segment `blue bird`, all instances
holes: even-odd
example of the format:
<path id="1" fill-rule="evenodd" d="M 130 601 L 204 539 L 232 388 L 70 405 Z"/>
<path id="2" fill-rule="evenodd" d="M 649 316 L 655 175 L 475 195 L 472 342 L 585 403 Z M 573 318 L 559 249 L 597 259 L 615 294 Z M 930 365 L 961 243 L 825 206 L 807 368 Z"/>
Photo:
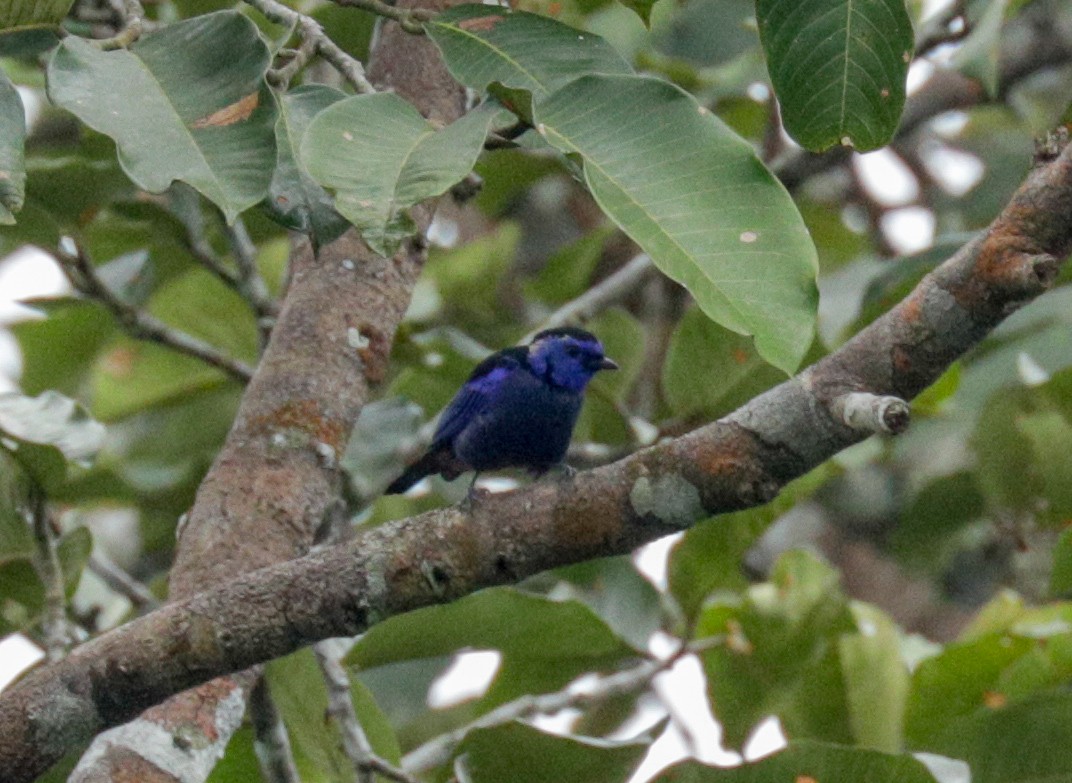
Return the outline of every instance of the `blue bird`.
<path id="1" fill-rule="evenodd" d="M 540 331 L 529 345 L 507 348 L 491 355 L 479 364 L 445 410 L 428 451 L 387 488 L 386 494 L 400 494 L 425 477 L 437 473 L 450 481 L 468 470 L 483 471 L 514 467 L 524 468 L 536 476 L 563 462 L 582 403 L 584 389 L 598 371 L 617 369 L 616 363 L 605 357 L 603 346 L 593 334 L 579 328 L 565 327 Z"/>

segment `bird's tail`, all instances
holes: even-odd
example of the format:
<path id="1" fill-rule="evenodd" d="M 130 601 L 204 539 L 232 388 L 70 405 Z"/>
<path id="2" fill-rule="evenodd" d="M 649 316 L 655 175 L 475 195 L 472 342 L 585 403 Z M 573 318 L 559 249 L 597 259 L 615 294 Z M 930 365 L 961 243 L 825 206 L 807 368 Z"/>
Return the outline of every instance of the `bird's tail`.
<path id="1" fill-rule="evenodd" d="M 448 478 L 454 478 L 461 471 L 452 470 L 452 456 L 448 450 L 438 449 L 431 449 L 409 467 L 387 487 L 384 494 L 402 494 L 419 481 L 427 476 L 443 472 L 449 474 Z"/>

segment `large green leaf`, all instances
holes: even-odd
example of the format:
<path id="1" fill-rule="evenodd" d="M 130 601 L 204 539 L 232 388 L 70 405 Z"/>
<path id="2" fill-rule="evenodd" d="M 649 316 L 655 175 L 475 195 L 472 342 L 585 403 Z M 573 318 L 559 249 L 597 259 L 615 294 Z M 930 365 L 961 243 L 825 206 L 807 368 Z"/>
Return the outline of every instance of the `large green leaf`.
<path id="1" fill-rule="evenodd" d="M 390 619 L 373 627 L 352 649 L 346 663 L 366 669 L 415 659 L 426 659 L 474 648 L 499 650 L 502 658 L 494 680 L 476 708 L 480 713 L 523 695 L 557 690 L 582 673 L 611 669 L 637 656 L 637 651 L 612 631 L 591 609 L 576 600 L 556 601 L 503 587 L 483 591 L 448 605 L 426 608 Z"/>
<path id="2" fill-rule="evenodd" d="M 557 601 L 524 593 L 512 588 L 491 588 L 461 599 L 448 605 L 429 607 L 389 619 L 376 625 L 360 639 L 348 656 L 347 663 L 367 668 L 405 660 L 432 657 L 468 649 L 498 649 L 506 656 L 533 659 L 557 659 L 576 657 L 598 659 L 636 654 L 593 612 L 578 601 Z"/>
<path id="3" fill-rule="evenodd" d="M 819 151 L 839 143 L 865 152 L 887 144 L 897 127 L 905 98 L 905 81 L 913 47 L 913 33 L 903 0 L 756 0 L 756 14 L 771 79 L 782 109 L 783 120 L 790 135 L 808 150 Z"/>
<path id="4" fill-rule="evenodd" d="M 267 675 L 272 694 L 294 745 L 296 759 L 304 780 L 341 783 L 358 779 L 352 764 L 343 753 L 338 729 L 329 719 L 325 725 L 328 703 L 328 697 L 323 675 L 311 650 L 305 649 L 286 657 L 273 661 L 267 666 Z M 372 699 L 364 685 L 354 681 L 352 689 L 358 719 L 375 753 L 395 763 L 399 760 L 398 742 L 388 721 Z"/>
<path id="5" fill-rule="evenodd" d="M 0 70 L 0 225 L 10 225 L 15 222 L 14 215 L 21 209 L 24 198 L 25 182 L 24 153 L 25 129 L 25 117 L 21 99 L 17 91 L 2 70 Z"/>
<path id="6" fill-rule="evenodd" d="M 93 420 L 78 403 L 56 392 L 47 391 L 34 398 L 15 393 L 0 394 L 0 444 L 11 452 L 34 479 L 45 488 L 51 488 L 63 480 L 67 461 L 83 462 L 94 456 L 103 443 L 105 432 L 104 426 Z"/>
<path id="7" fill-rule="evenodd" d="M 427 32 L 443 53 L 444 60 L 454 77 L 468 87 L 483 92 L 493 83 L 505 89 L 496 91 L 504 97 L 509 93 L 523 103 L 510 107 L 526 117 L 531 116 L 531 102 L 538 102 L 560 87 L 580 76 L 588 73 L 629 74 L 632 70 L 622 57 L 602 38 L 539 15 L 484 5 L 462 5 L 441 13 L 426 25 Z"/>
<path id="8" fill-rule="evenodd" d="M 356 96 L 338 102 L 316 115 L 302 140 L 300 158 L 314 179 L 336 193 L 335 207 L 360 230 L 367 244 L 384 255 L 392 255 L 401 242 L 417 230 L 406 210 L 421 201 L 441 194 L 469 174 L 482 148 L 490 123 L 502 110 L 485 103 L 442 131 L 422 117 L 411 104 L 392 93 Z"/>
<path id="9" fill-rule="evenodd" d="M 229 221 L 265 197 L 275 162 L 275 104 L 263 78 L 271 57 L 253 22 L 236 12 L 220 12 L 169 25 L 136 41 L 129 49 L 103 51 L 78 37 L 66 37 L 48 65 L 49 94 L 53 101 L 117 141 L 121 163 L 132 180 L 150 192 L 163 192 L 175 179 L 189 183 L 221 208 Z"/>
<path id="10" fill-rule="evenodd" d="M 47 26 L 57 25 L 64 19 L 74 0 L 5 0 L 0 6 L 0 30 L 24 27 Z"/>
<path id="11" fill-rule="evenodd" d="M 972 783 L 1069 783 L 1072 779 L 1072 757 L 1068 752 L 1072 739 L 1072 697 L 1066 692 L 1054 692 L 1035 696 L 1007 707 L 981 711 L 970 717 L 951 723 L 938 745 L 938 752 L 966 760 L 971 767 Z"/>
<path id="12" fill-rule="evenodd" d="M 650 745 L 648 741 L 614 742 L 589 738 L 555 736 L 518 721 L 503 725 L 471 731 L 459 748 L 461 780 L 471 783 L 556 783 L 624 783 L 642 760 Z"/>
<path id="13" fill-rule="evenodd" d="M 893 755 L 855 747 L 799 740 L 791 743 L 785 750 L 756 762 L 729 769 L 710 767 L 694 761 L 681 762 L 660 773 L 651 783 L 791 783 L 795 781 L 799 783 L 935 783 L 935 779 L 921 762 L 907 755 Z"/>
<path id="14" fill-rule="evenodd" d="M 121 335 L 99 353 L 91 379 L 94 414 L 103 421 L 112 422 L 147 408 L 179 399 L 193 392 L 217 387 L 231 381 L 223 372 L 197 359 L 152 342 L 140 341 Z M 148 301 L 148 311 L 166 324 L 200 339 L 233 357 L 248 361 L 254 360 L 257 352 L 256 327 L 245 300 L 204 269 L 193 269 L 159 288 Z"/>
<path id="15" fill-rule="evenodd" d="M 663 368 L 662 387 L 666 401 L 675 415 L 687 417 L 701 415 L 709 419 L 715 419 L 730 412 L 753 397 L 784 379 L 783 375 L 761 359 L 749 339 L 722 328 L 694 308 L 687 310 L 674 332 Z"/>
<path id="16" fill-rule="evenodd" d="M 565 86 L 535 108 L 538 131 L 559 150 L 582 157 L 587 185 L 605 212 L 630 235 L 666 274 L 685 285 L 707 315 L 732 331 L 753 336 L 762 357 L 786 372 L 794 371 L 811 343 L 817 301 L 815 248 L 787 192 L 756 158 L 753 149 L 683 91 L 661 80 L 630 76 L 585 76 Z"/>
<path id="17" fill-rule="evenodd" d="M 299 145 L 308 125 L 316 114 L 330 105 L 346 97 L 345 93 L 323 85 L 304 85 L 281 95 L 276 132 L 278 163 L 272 178 L 267 204 L 270 210 L 282 224 L 289 228 L 313 235 L 320 244 L 328 243 L 343 232 L 349 223 L 335 211 L 332 198 L 298 163 Z"/>

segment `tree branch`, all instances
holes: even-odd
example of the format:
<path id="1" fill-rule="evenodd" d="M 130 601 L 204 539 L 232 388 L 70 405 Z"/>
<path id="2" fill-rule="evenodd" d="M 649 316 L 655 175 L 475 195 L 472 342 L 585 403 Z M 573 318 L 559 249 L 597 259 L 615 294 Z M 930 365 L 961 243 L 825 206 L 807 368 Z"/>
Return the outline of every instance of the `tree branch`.
<path id="1" fill-rule="evenodd" d="M 200 360 L 223 371 L 242 384 L 249 381 L 253 374 L 252 368 L 240 361 L 221 352 L 214 347 L 190 335 L 171 327 L 149 314 L 125 302 L 101 280 L 83 248 L 78 247 L 73 255 L 58 249 L 52 251 L 72 286 L 81 293 L 105 306 L 115 317 L 126 332 L 134 338 L 154 342 Z"/>
<path id="2" fill-rule="evenodd" d="M 1005 317 L 1049 287 L 1072 244 L 1072 146 L 1066 146 L 1054 161 L 1037 166 L 985 234 L 969 243 L 925 278 L 907 298 L 835 352 L 721 420 L 569 480 L 543 481 L 510 493 L 484 496 L 468 508 L 443 508 L 368 530 L 351 542 L 244 575 L 222 586 L 170 605 L 84 644 L 57 664 L 33 672 L 0 697 L 0 779 L 14 783 L 31 780 L 77 742 L 192 684 L 272 658 L 327 637 L 354 635 L 392 615 L 457 598 L 487 586 L 514 582 L 541 571 L 598 557 L 621 554 L 709 516 L 767 502 L 785 484 L 866 435 L 838 418 L 836 402 L 853 391 L 911 400 Z"/>

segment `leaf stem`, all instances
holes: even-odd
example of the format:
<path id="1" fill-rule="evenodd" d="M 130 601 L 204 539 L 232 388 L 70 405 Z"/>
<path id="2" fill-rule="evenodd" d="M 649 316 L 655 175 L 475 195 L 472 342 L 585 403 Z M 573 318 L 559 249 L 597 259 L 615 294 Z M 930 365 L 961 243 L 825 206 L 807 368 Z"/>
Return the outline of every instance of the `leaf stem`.
<path id="1" fill-rule="evenodd" d="M 377 91 L 366 77 L 363 64 L 345 52 L 327 36 L 320 24 L 313 18 L 292 9 L 275 0 L 244 0 L 270 20 L 279 24 L 296 27 L 303 44 L 294 60 L 276 71 L 270 72 L 271 78 L 284 87 L 309 59 L 314 51 L 330 63 L 354 88 L 358 93 L 369 94 Z"/>

